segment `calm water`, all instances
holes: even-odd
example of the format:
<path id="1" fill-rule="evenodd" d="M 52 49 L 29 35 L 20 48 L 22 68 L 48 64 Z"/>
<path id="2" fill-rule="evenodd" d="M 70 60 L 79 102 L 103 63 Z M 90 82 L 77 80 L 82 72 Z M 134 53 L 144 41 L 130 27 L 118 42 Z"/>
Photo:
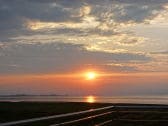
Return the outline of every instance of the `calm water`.
<path id="1" fill-rule="evenodd" d="M 60 102 L 58 101 L 67 102 L 87 102 L 92 103 L 96 102 L 100 103 L 133 103 L 150 104 L 167 104 L 168 106 L 168 96 L 133 96 L 135 97 L 129 96 L 125 97 L 127 96 L 121 97 L 123 96 L 108 97 L 90 96 L 79 96 L 75 97 L 69 96 L 6 96 L 4 97 L 0 96 L 0 101 L 9 101 L 13 102 L 26 101 L 47 101 L 47 102 L 51 101 Z"/>

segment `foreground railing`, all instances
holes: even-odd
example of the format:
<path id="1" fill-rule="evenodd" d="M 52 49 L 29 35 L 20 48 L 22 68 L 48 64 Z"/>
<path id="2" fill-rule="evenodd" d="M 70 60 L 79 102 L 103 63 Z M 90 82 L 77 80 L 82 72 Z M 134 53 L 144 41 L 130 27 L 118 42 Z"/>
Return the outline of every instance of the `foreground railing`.
<path id="1" fill-rule="evenodd" d="M 91 109 L 83 111 L 69 113 L 57 115 L 42 117 L 30 119 L 23 120 L 10 122 L 6 123 L 1 123 L 0 126 L 9 126 L 22 124 L 31 123 L 39 121 L 47 120 L 51 119 L 55 119 L 64 118 L 72 116 L 78 116 L 78 115 L 91 113 L 105 110 L 111 109 L 115 106 L 106 106 L 108 107 L 104 107 L 95 109 Z M 84 118 L 80 119 L 71 121 L 58 124 L 54 124 L 57 126 L 58 125 L 68 124 L 81 121 L 84 120 L 90 119 L 105 115 L 110 114 L 112 113 L 110 112 L 105 112 L 107 113 L 103 113 L 96 115 L 91 116 Z"/>
<path id="2" fill-rule="evenodd" d="M 98 126 L 104 126 L 110 124 L 117 125 L 123 123 L 130 123 L 153 122 L 151 123 L 159 122 L 164 123 L 168 125 L 168 106 L 149 106 L 143 105 L 137 106 L 127 106 L 121 105 L 123 106 L 110 106 L 94 109 L 84 110 L 86 111 L 75 112 L 64 114 L 49 116 L 37 118 L 23 120 L 5 123 L 1 123 L 0 126 L 10 126 L 15 125 L 19 126 L 21 125 L 39 122 L 48 120 L 55 120 L 55 123 L 51 122 L 45 125 L 55 126 L 74 125 L 85 125 L 82 123 L 84 123 L 88 122 L 89 125 Z M 138 118 L 132 118 L 132 116 L 128 116 L 126 119 L 125 116 L 131 114 L 153 114 L 157 115 L 158 114 L 162 114 L 166 115 L 164 119 L 156 119 Z M 86 125 L 84 126 L 87 126 L 87 123 Z"/>
<path id="3" fill-rule="evenodd" d="M 101 117 L 102 116 L 111 114 L 113 112 L 107 112 L 99 114 L 86 117 L 74 120 L 61 123 L 57 124 L 50 125 L 53 126 L 57 126 L 70 124 L 79 122 L 87 120 L 93 119 L 97 117 Z M 109 123 L 113 120 L 105 120 L 107 121 L 100 123 L 102 124 L 106 124 L 108 122 Z M 99 125 L 101 124 L 96 124 Z"/>

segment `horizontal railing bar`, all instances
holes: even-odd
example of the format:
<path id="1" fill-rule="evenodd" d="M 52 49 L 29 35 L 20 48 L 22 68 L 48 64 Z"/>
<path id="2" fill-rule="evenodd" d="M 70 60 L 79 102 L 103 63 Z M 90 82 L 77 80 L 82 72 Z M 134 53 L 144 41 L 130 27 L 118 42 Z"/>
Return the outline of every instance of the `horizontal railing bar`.
<path id="1" fill-rule="evenodd" d="M 113 121 L 114 120 L 107 120 L 107 121 L 94 125 L 97 126 L 102 126 L 107 124 Z"/>
<path id="2" fill-rule="evenodd" d="M 74 120 L 61 123 L 57 124 L 49 125 L 52 126 L 58 126 L 63 125 L 70 124 L 78 122 L 87 120 L 91 119 L 102 116 L 107 115 L 113 113 L 111 112 L 106 112 L 104 113 L 103 113 L 95 115 L 82 118 Z"/>
<path id="3" fill-rule="evenodd" d="M 114 106 L 117 108 L 128 108 L 135 109 L 133 108 L 138 108 L 142 109 L 140 108 L 145 109 L 168 109 L 168 105 L 164 105 L 160 106 L 152 105 L 153 106 L 149 105 L 143 105 L 145 106 L 141 105 L 143 106 L 139 105 L 136 106 L 135 104 L 135 106 L 131 105 L 129 106 Z"/>
<path id="4" fill-rule="evenodd" d="M 168 120 L 161 120 L 163 119 L 159 120 L 143 120 L 137 119 L 139 120 L 135 119 L 114 119 L 114 121 L 121 121 L 134 122 L 168 122 Z"/>
<path id="5" fill-rule="evenodd" d="M 77 115 L 88 113 L 97 111 L 109 109 L 115 107 L 113 106 L 106 106 L 108 107 L 104 107 L 95 109 L 91 109 L 82 111 L 69 113 L 56 115 L 50 116 L 41 117 L 37 118 L 27 119 L 23 120 L 15 121 L 4 123 L 0 123 L 0 126 L 8 126 L 20 124 L 34 122 L 44 120 L 52 119 L 65 117 Z"/>
<path id="6" fill-rule="evenodd" d="M 118 110 L 118 113 L 153 113 L 164 114 L 168 114 L 168 112 L 162 111 L 163 112 L 159 111 L 142 111 L 144 110 L 138 111 L 133 111 L 135 110 L 131 111 L 122 111 Z"/>

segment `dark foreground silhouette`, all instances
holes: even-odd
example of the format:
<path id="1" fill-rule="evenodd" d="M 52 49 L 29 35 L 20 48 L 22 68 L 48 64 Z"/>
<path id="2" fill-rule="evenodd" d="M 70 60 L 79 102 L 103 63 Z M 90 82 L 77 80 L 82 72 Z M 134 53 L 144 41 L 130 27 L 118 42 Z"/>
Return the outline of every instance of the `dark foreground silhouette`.
<path id="1" fill-rule="evenodd" d="M 90 117 L 87 119 L 67 124 L 65 125 L 78 126 L 95 126 L 95 124 L 102 124 L 103 126 L 103 122 L 105 122 L 104 126 L 154 126 L 152 125 L 159 126 L 167 126 L 168 124 L 168 106 L 166 105 L 160 105 L 128 104 L 122 104 L 100 103 L 85 103 L 63 102 L 10 102 L 0 102 L 0 126 L 3 123 L 21 120 L 36 118 L 62 114 L 81 111 L 109 106 L 114 106 L 114 107 L 107 110 L 98 111 L 84 114 L 82 115 L 78 115 L 67 117 L 56 119 L 51 119 L 21 124 L 17 124 L 17 126 L 48 126 L 53 125 L 64 122 L 68 122 L 72 120 L 78 120 L 79 118 L 84 119 L 87 117 Z M 101 116 L 97 116 L 94 118 L 89 118 L 94 116 L 96 115 L 100 115 L 103 113 L 108 113 L 106 114 Z M 112 112 L 110 113 L 107 112 Z"/>

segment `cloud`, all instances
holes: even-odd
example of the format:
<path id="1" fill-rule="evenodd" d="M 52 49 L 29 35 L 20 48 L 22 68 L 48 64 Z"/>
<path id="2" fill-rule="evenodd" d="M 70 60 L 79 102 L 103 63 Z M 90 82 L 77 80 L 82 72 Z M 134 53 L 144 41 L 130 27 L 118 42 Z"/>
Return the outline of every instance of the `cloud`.
<path id="1" fill-rule="evenodd" d="M 147 38 L 135 36 L 136 35 L 126 34 L 117 34 L 119 35 L 114 35 L 113 37 L 113 41 L 115 41 L 119 44 L 121 45 L 134 46 L 136 44 L 142 43 L 148 40 Z"/>
<path id="2" fill-rule="evenodd" d="M 15 36 L 19 36 L 30 32 L 27 26 L 27 21 L 29 21 L 49 23 L 54 22 L 61 27 L 53 27 L 53 29 L 56 29 L 56 33 L 58 32 L 63 34 L 61 30 L 66 32 L 75 31 L 77 35 L 80 28 L 83 35 L 95 34 L 102 35 L 111 35 L 115 34 L 119 31 L 122 26 L 128 25 L 134 23 L 143 23 L 147 21 L 147 20 L 151 20 L 155 17 L 161 12 L 165 9 L 164 6 L 168 1 L 164 0 L 159 1 L 155 0 L 150 1 L 146 0 L 139 1 L 135 0 L 118 0 L 120 1 L 112 0 L 107 0 L 103 1 L 99 0 L 92 1 L 88 0 L 70 0 L 72 1 L 66 0 L 47 0 L 49 1 L 41 0 L 26 0 L 22 1 L 18 0 L 0 0 L 0 29 L 3 31 L 0 33 L 1 41 L 5 41 L 9 38 Z M 94 26 L 87 30 L 82 28 L 84 28 L 83 24 L 89 24 L 89 27 Z M 66 27 L 64 24 L 68 23 L 71 24 Z M 77 24 L 81 25 L 81 27 L 77 27 Z M 44 32 L 48 31 L 47 27 Z M 73 30 L 70 26 L 74 26 Z"/>
<path id="3" fill-rule="evenodd" d="M 136 68 L 125 66 L 111 66 L 107 64 L 118 63 L 123 63 L 140 62 L 138 63 L 148 62 L 152 59 L 151 58 L 143 54 L 123 53 L 112 53 L 97 51 L 95 52 L 86 50 L 85 46 L 80 44 L 60 43 L 51 43 L 45 44 L 38 43 L 34 44 L 10 44 L 7 46 L 1 46 L 0 49 L 0 64 L 1 74 L 8 73 L 8 74 L 17 73 L 57 73 L 73 71 L 78 71 L 81 69 L 86 69 L 91 66 L 93 68 L 108 71 L 110 67 L 111 71 L 117 71 L 121 72 L 126 71 L 134 71 L 135 69 Z"/>
<path id="4" fill-rule="evenodd" d="M 67 8 L 59 4 L 57 5 L 55 1 L 53 0 L 47 1 L 34 1 L 28 0 L 22 1 L 16 0 L 12 1 L 8 0 L 1 0 L 0 3 L 0 19 L 1 23 L 0 24 L 0 28 L 2 31 L 0 34 L 0 36 L 2 36 L 6 35 L 6 38 L 8 38 L 12 36 L 17 36 L 20 34 L 24 34 L 30 31 L 27 30 L 26 22 L 28 19 L 31 20 L 38 20 L 48 22 L 68 22 L 66 21 L 75 22 L 80 22 L 80 17 L 78 16 L 71 16 L 74 15 L 79 15 L 78 9 L 80 6 L 80 4 L 78 8 L 76 3 L 74 6 L 76 8 Z M 13 34 L 8 34 L 8 32 L 11 33 Z M 62 3 L 63 5 L 63 2 L 59 2 Z M 76 10 L 74 9 L 77 8 Z"/>
<path id="5" fill-rule="evenodd" d="M 157 52 L 151 52 L 151 54 L 160 54 L 167 55 L 168 53 L 168 51 L 159 51 Z"/>
<path id="6" fill-rule="evenodd" d="M 20 69 L 25 66 L 25 71 L 29 71 L 29 67 L 31 67 L 31 62 L 39 64 L 41 59 L 44 63 L 43 67 L 48 71 L 50 71 L 46 64 L 50 61 L 56 69 L 55 63 L 56 64 L 60 65 L 58 61 L 47 58 L 46 54 L 51 53 L 47 44 L 40 44 L 37 42 L 45 43 L 56 42 L 55 46 L 59 47 L 60 45 L 55 41 L 61 41 L 65 47 L 64 54 L 68 54 L 67 49 L 69 49 L 65 43 L 75 43 L 82 48 L 86 45 L 90 46 L 90 48 L 99 50 L 100 51 L 92 52 L 84 49 L 78 54 L 76 50 L 71 55 L 80 54 L 79 59 L 82 65 L 86 62 L 85 64 L 93 63 L 97 64 L 96 60 L 102 64 L 119 62 L 123 63 L 133 61 L 150 61 L 149 57 L 143 54 L 136 54 L 135 51 L 142 52 L 148 52 L 150 49 L 146 46 L 148 42 L 147 43 L 148 38 L 139 36 L 130 31 L 128 27 L 136 24 L 149 22 L 157 17 L 162 12 L 167 11 L 165 7 L 168 1 L 166 0 L 143 0 L 139 1 L 135 0 L 93 0 L 95 1 L 87 0 L 46 0 L 26 0 L 22 1 L 18 0 L 1 0 L 0 3 L 0 43 L 4 43 L 4 45 L 9 45 L 6 43 L 15 43 L 6 48 L 1 50 L 1 58 L 5 61 L 1 61 L 1 66 L 7 66 L 3 68 L 1 67 L 4 71 L 8 70 L 8 66 L 13 69 Z M 124 66 L 118 66 L 109 66 L 115 71 L 116 67 L 122 71 L 124 69 L 136 71 L 136 67 Z M 71 61 L 70 65 L 66 65 L 68 69 L 71 64 L 75 67 L 80 64 L 75 57 Z M 50 49 L 54 50 L 52 55 L 57 57 L 62 56 L 58 50 Z M 46 48 L 47 52 L 41 52 L 46 58 L 43 59 L 38 50 L 44 49 L 42 48 Z M 128 50 L 124 53 L 114 53 L 114 50 Z M 16 56 L 7 56 L 6 58 L 2 55 L 13 54 L 17 53 Z M 32 59 L 37 52 L 39 60 L 35 59 Z M 113 53 L 102 52 L 105 50 Z M 30 64 L 25 62 L 30 59 Z M 18 51 L 11 52 L 11 50 L 18 50 Z M 105 65 L 103 68 L 110 67 Z M 26 57 L 28 56 L 26 59 L 20 57 Z M 15 57 L 19 57 L 17 61 Z M 84 60 L 80 58 L 84 56 Z M 40 66 L 36 66 L 40 70 Z M 19 52 L 19 50 L 24 50 L 24 51 Z M 39 70 L 33 69 L 37 72 Z M 23 44 L 17 44 L 19 43 L 25 43 Z M 31 52 L 35 52 L 32 55 Z M 35 44 L 28 44 L 33 43 Z"/>

